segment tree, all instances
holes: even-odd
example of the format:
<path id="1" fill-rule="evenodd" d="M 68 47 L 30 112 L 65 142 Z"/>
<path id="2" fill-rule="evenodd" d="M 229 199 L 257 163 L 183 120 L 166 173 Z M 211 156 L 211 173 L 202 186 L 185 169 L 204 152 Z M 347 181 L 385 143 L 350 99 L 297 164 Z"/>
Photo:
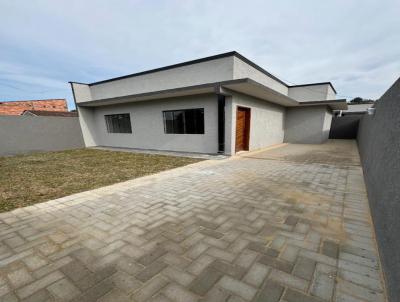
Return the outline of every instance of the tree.
<path id="1" fill-rule="evenodd" d="M 351 101 L 350 99 L 350 103 L 355 104 L 369 103 L 373 103 L 374 101 L 375 100 L 368 99 L 364 99 L 360 97 L 357 97 L 353 98 Z"/>

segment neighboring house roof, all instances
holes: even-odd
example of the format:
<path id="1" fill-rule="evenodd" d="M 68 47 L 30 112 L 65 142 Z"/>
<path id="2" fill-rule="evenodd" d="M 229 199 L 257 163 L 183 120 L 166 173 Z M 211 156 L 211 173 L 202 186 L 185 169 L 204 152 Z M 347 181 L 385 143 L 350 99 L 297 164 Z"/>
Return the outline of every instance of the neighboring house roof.
<path id="1" fill-rule="evenodd" d="M 77 117 L 78 115 L 78 113 L 77 112 L 59 111 L 53 111 L 35 110 L 26 110 L 20 115 L 42 116 L 49 116 L 68 117 Z"/>
<path id="2" fill-rule="evenodd" d="M 43 100 L 30 100 L 8 101 L 0 101 L 0 115 L 21 115 L 24 111 L 29 110 L 52 111 L 59 111 L 68 112 L 66 99 L 45 99 Z"/>

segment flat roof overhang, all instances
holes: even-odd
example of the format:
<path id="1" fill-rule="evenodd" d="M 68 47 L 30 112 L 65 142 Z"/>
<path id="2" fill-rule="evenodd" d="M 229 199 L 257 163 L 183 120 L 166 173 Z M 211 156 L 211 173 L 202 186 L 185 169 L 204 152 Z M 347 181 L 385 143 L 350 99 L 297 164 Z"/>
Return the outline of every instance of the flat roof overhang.
<path id="1" fill-rule="evenodd" d="M 110 105 L 152 100 L 203 94 L 217 94 L 230 95 L 234 92 L 245 94 L 253 97 L 286 107 L 320 106 L 327 105 L 333 110 L 347 110 L 347 104 L 345 99 L 335 100 L 330 100 L 303 102 L 299 102 L 266 86 L 248 78 L 240 79 L 190 86 L 138 94 L 114 97 L 115 98 L 100 99 L 84 102 L 77 103 L 78 106 L 90 107 L 105 106 Z"/>
<path id="2" fill-rule="evenodd" d="M 299 107 L 318 106 L 327 106 L 331 108 L 333 110 L 347 110 L 348 108 L 347 102 L 346 99 L 334 99 L 336 100 L 331 100 L 313 101 L 303 102 L 299 102 Z"/>
<path id="3" fill-rule="evenodd" d="M 284 106 L 298 106 L 299 103 L 293 99 L 261 84 L 245 77 L 244 79 L 242 79 L 211 83 L 164 90 L 146 93 L 122 96 L 113 98 L 101 99 L 77 103 L 77 105 L 86 107 L 105 106 L 109 105 L 143 101 L 184 96 L 213 93 L 222 94 L 229 94 L 229 90 L 245 94 L 277 104 Z"/>

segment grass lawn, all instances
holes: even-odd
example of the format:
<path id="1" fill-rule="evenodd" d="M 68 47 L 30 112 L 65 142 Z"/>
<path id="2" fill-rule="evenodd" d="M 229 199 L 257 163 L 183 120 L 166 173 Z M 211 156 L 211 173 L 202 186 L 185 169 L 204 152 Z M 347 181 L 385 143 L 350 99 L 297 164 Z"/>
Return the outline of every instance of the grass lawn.
<path id="1" fill-rule="evenodd" d="M 200 161 L 200 159 L 123 152 L 88 149 L 40 153 L 8 157 L 0 157 L 0 212 L 8 211 L 14 209 L 88 190 L 139 177 L 182 166 Z"/>

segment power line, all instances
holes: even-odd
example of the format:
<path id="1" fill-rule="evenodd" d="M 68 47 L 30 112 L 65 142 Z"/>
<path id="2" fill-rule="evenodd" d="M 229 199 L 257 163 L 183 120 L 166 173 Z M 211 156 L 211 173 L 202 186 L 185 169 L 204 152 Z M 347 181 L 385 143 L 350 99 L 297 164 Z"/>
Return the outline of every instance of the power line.
<path id="1" fill-rule="evenodd" d="M 2 83 L 0 81 L 0 85 L 3 86 L 15 89 L 16 90 L 17 90 L 30 93 L 38 93 L 40 94 L 53 91 L 57 91 L 66 90 L 67 88 L 50 89 L 46 90 L 38 91 L 29 90 L 18 87 L 17 87 L 13 85 Z"/>

